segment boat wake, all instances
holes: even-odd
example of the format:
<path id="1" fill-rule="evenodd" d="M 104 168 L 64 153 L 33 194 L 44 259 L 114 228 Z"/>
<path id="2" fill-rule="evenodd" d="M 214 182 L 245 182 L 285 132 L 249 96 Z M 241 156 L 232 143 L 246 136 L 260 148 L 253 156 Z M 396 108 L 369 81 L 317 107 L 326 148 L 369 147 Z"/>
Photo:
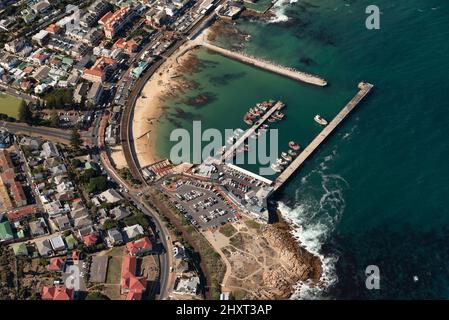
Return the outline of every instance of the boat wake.
<path id="1" fill-rule="evenodd" d="M 337 254 L 324 254 L 322 248 L 323 244 L 327 242 L 335 227 L 342 215 L 345 208 L 344 192 L 349 186 L 345 179 L 338 175 L 325 173 L 327 163 L 332 160 L 336 153 L 335 151 L 325 158 L 318 168 L 312 171 L 302 179 L 299 187 L 296 191 L 295 198 L 295 205 L 291 208 L 281 201 L 279 204 L 279 209 L 284 219 L 288 221 L 293 227 L 293 236 L 303 247 L 320 258 L 323 270 L 319 285 L 317 286 L 309 282 L 301 282 L 296 285 L 295 291 L 290 299 L 326 299 L 327 289 L 334 285 L 338 280 L 335 269 L 338 258 Z M 321 185 L 317 191 L 317 181 Z"/>

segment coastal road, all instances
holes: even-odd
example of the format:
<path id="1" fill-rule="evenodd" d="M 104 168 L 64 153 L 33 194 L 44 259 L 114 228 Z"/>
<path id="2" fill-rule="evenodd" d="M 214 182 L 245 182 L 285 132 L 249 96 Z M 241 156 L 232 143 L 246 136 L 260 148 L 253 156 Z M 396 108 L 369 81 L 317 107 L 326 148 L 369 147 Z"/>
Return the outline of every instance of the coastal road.
<path id="1" fill-rule="evenodd" d="M 108 173 L 109 177 L 117 184 L 125 186 L 128 192 L 123 192 L 123 196 L 131 202 L 146 215 L 152 218 L 155 226 L 155 230 L 165 250 L 159 254 L 159 273 L 160 291 L 157 299 L 162 300 L 168 297 L 169 291 L 172 283 L 170 280 L 170 267 L 172 264 L 172 258 L 171 254 L 172 250 L 172 246 L 168 238 L 169 233 L 165 226 L 159 218 L 158 214 L 151 208 L 147 206 L 140 195 L 142 190 L 135 189 L 131 186 L 120 176 L 112 165 L 106 152 L 104 146 L 104 133 L 109 116 L 109 112 L 106 112 L 102 117 L 100 123 L 94 126 L 92 135 L 98 137 L 94 142 L 95 146 L 101 151 L 93 156 L 93 160 L 97 162 L 101 162 L 103 166 Z"/>
<path id="2" fill-rule="evenodd" d="M 27 124 L 23 123 L 13 122 L 7 122 L 3 121 L 5 122 L 0 123 L 0 128 L 3 128 L 10 132 L 14 134 L 20 133 L 35 137 L 41 137 L 53 141 L 65 144 L 70 144 L 70 140 L 71 130 L 62 129 L 54 128 L 39 126 L 31 126 Z M 90 138 L 87 132 L 80 132 L 81 136 L 85 142 L 89 142 Z"/>

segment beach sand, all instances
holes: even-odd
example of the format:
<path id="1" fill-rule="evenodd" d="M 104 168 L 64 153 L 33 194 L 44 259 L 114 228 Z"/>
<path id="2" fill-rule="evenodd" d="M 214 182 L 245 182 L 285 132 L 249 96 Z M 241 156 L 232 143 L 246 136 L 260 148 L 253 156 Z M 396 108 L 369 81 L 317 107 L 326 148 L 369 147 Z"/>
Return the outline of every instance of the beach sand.
<path id="1" fill-rule="evenodd" d="M 164 109 L 164 100 L 180 93 L 190 85 L 180 76 L 187 72 L 191 72 L 196 59 L 192 51 L 192 42 L 187 42 L 182 46 L 162 64 L 145 85 L 139 98 L 137 99 L 134 111 L 133 124 L 133 134 L 136 152 L 140 166 L 143 167 L 150 165 L 163 159 L 157 154 L 156 144 L 157 134 L 157 124 Z M 203 31 L 203 35 L 207 35 L 207 31 Z"/>

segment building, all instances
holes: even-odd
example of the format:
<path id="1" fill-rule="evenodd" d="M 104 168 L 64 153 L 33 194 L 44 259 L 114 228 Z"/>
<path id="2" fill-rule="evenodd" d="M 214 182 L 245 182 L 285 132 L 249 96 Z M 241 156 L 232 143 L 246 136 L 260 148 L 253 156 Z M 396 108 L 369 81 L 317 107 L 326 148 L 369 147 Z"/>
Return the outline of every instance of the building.
<path id="1" fill-rule="evenodd" d="M 130 20 L 134 15 L 133 9 L 129 7 L 124 7 L 112 13 L 111 10 L 105 14 L 99 21 L 98 23 L 103 26 L 104 31 L 106 38 L 111 39 L 115 37 L 117 33 L 121 31 L 123 28 Z"/>
<path id="2" fill-rule="evenodd" d="M 45 235 L 47 233 L 46 230 L 47 227 L 44 219 L 42 218 L 37 219 L 39 220 L 33 221 L 32 221 L 29 223 L 30 233 L 32 237 L 37 237 Z"/>
<path id="3" fill-rule="evenodd" d="M 175 293 L 182 294 L 196 295 L 198 292 L 199 287 L 200 283 L 200 280 L 198 276 L 194 276 L 190 277 L 179 277 L 175 280 L 174 291 Z"/>
<path id="4" fill-rule="evenodd" d="M 14 239 L 14 235 L 12 230 L 11 225 L 9 221 L 3 221 L 5 222 L 0 222 L 0 241 L 8 241 Z"/>
<path id="5" fill-rule="evenodd" d="M 99 197 L 102 201 L 104 201 L 108 203 L 115 203 L 120 201 L 124 199 L 122 197 L 115 189 L 108 189 L 100 194 Z"/>
<path id="6" fill-rule="evenodd" d="M 47 0 L 43 0 L 41 1 L 40 1 L 31 6 L 32 10 L 37 14 L 41 14 L 45 13 L 49 11 L 51 7 L 51 5 Z"/>
<path id="7" fill-rule="evenodd" d="M 55 144 L 49 141 L 46 141 L 42 146 L 41 157 L 47 158 L 54 157 L 60 157 L 60 154 Z"/>
<path id="8" fill-rule="evenodd" d="M 80 103 L 82 102 L 85 97 L 86 99 L 87 94 L 89 91 L 89 84 L 85 83 L 79 83 L 76 87 L 73 94 L 73 99 L 75 103 Z"/>
<path id="9" fill-rule="evenodd" d="M 123 230 L 125 233 L 127 237 L 127 239 L 133 239 L 144 234 L 144 231 L 142 226 L 137 224 L 127 227 L 126 226 Z"/>
<path id="10" fill-rule="evenodd" d="M 44 239 L 46 240 L 36 241 L 35 244 L 39 253 L 42 257 L 47 257 L 52 255 L 53 253 L 53 249 L 49 240 L 48 239 Z"/>
<path id="11" fill-rule="evenodd" d="M 94 82 L 91 87 L 87 95 L 87 100 L 91 103 L 95 105 L 98 104 L 102 96 L 103 92 L 103 87 L 101 83 L 102 82 Z"/>
<path id="12" fill-rule="evenodd" d="M 66 249 L 66 247 L 63 239 L 62 236 L 58 235 L 59 236 L 55 236 L 49 239 L 51 245 L 54 251 L 61 251 Z"/>
<path id="13" fill-rule="evenodd" d="M 128 251 L 131 256 L 141 256 L 149 253 L 152 252 L 153 248 L 152 244 L 149 238 L 148 237 L 144 237 L 140 239 L 132 242 L 128 242 L 126 245 Z"/>
<path id="14" fill-rule="evenodd" d="M 47 270 L 50 271 L 63 271 L 65 263 L 65 259 L 56 257 L 55 258 L 51 258 L 48 267 L 47 265 Z"/>
<path id="15" fill-rule="evenodd" d="M 80 25 L 87 28 L 87 27 L 91 27 L 95 25 L 99 19 L 112 9 L 112 5 L 108 2 L 101 0 L 97 0 L 90 6 L 89 7 L 86 14 L 81 18 Z"/>
<path id="16" fill-rule="evenodd" d="M 67 215 L 63 214 L 65 215 L 58 216 L 60 217 L 55 218 L 55 222 L 59 230 L 59 231 L 63 231 L 67 230 L 71 228 L 70 220 L 68 219 Z"/>
<path id="17" fill-rule="evenodd" d="M 40 30 L 39 32 L 32 36 L 32 40 L 36 42 L 41 46 L 43 46 L 47 43 L 50 38 L 50 34 L 45 30 Z"/>
<path id="18" fill-rule="evenodd" d="M 55 286 L 44 286 L 42 292 L 41 296 L 42 300 L 73 300 L 74 298 L 74 289 L 69 289 L 62 285 L 59 285 Z"/>
<path id="19" fill-rule="evenodd" d="M 102 56 L 96 60 L 96 61 L 92 67 L 84 69 L 82 77 L 87 80 L 93 82 L 103 82 L 111 73 L 117 66 L 117 61 L 114 59 Z"/>
<path id="20" fill-rule="evenodd" d="M 124 38 L 119 38 L 113 45 L 112 49 L 121 49 L 125 51 L 130 54 L 137 51 L 138 47 L 138 44 L 133 40 L 126 41 Z"/>
<path id="21" fill-rule="evenodd" d="M 5 44 L 5 50 L 11 53 L 16 54 L 24 48 L 26 44 L 25 40 L 21 38 L 17 38 Z"/>
<path id="22" fill-rule="evenodd" d="M 119 206 L 120 207 L 116 207 L 110 210 L 110 214 L 113 218 L 115 220 L 120 220 L 125 218 L 131 214 L 125 207 Z"/>
<path id="23" fill-rule="evenodd" d="M 108 240 L 109 242 L 112 246 L 119 245 L 123 244 L 123 237 L 121 233 L 115 228 L 111 229 L 110 228 L 107 232 L 108 236 Z"/>
<path id="24" fill-rule="evenodd" d="M 14 181 L 10 186 L 10 191 L 12 195 L 12 197 L 15 203 L 16 207 L 19 207 L 27 205 L 27 199 L 22 186 L 18 181 Z"/>
<path id="25" fill-rule="evenodd" d="M 137 257 L 125 256 L 123 259 L 121 273 L 121 294 L 127 294 L 127 300 L 140 300 L 142 296 L 146 289 L 147 283 L 147 279 L 144 277 L 140 277 L 136 276 L 137 268 Z"/>

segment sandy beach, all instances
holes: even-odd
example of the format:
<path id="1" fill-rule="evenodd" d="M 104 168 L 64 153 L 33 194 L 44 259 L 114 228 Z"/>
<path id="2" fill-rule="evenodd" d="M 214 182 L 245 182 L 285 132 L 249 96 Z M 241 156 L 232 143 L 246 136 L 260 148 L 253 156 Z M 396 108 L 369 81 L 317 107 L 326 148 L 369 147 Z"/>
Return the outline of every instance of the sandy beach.
<path id="1" fill-rule="evenodd" d="M 137 99 L 134 111 L 133 124 L 133 135 L 135 143 L 136 152 L 141 168 L 163 159 L 157 154 L 156 146 L 157 132 L 157 124 L 164 109 L 164 100 L 168 98 L 172 97 L 186 89 L 189 85 L 180 75 L 191 72 L 196 60 L 192 52 L 192 42 L 187 42 L 182 46 L 162 64 L 145 85 L 139 98 Z M 207 31 L 203 31 L 203 35 L 207 35 Z"/>

